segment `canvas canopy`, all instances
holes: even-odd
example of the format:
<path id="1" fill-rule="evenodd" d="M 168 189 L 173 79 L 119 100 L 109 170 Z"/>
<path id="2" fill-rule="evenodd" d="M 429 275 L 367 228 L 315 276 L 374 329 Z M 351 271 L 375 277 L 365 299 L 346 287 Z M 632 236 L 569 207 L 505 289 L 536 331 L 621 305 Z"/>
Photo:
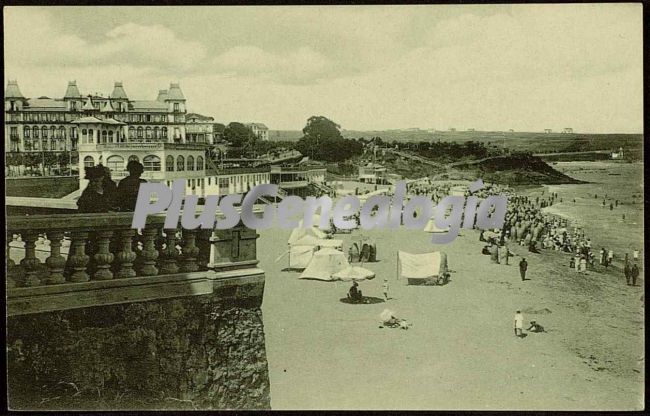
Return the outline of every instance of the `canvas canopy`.
<path id="1" fill-rule="evenodd" d="M 315 253 L 308 266 L 300 276 L 301 279 L 314 279 L 328 281 L 336 280 L 332 276 L 332 275 L 348 267 L 349 264 L 345 256 L 342 252 L 332 248 L 323 248 Z"/>
<path id="2" fill-rule="evenodd" d="M 409 279 L 409 283 L 413 280 L 428 279 L 438 277 L 443 274 L 448 272 L 447 261 L 447 254 L 440 252 L 434 252 L 419 254 L 413 254 L 401 251 L 398 251 L 398 278 L 405 278 Z"/>

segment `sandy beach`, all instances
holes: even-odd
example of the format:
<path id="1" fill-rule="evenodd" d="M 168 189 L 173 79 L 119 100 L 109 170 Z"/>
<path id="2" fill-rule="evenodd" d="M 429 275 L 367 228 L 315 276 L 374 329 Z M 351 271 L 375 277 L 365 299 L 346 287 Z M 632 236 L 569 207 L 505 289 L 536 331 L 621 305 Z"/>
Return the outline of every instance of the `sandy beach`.
<path id="1" fill-rule="evenodd" d="M 363 265 L 377 273 L 375 280 L 359 283 L 365 296 L 381 297 L 382 278 L 389 277 L 391 299 L 385 303 L 354 305 L 342 303 L 350 284 L 297 279 L 300 273 L 281 270 L 287 266 L 287 258 L 274 262 L 286 250 L 289 231 L 274 229 L 261 231 L 258 256 L 267 276 L 263 309 L 273 409 L 465 409 L 588 410 L 641 409 L 643 404 L 643 287 L 626 287 L 622 278 L 596 271 L 581 276 L 567 268 L 569 258 L 553 252 L 532 255 L 512 246 L 517 253 L 525 255 L 529 264 L 528 280 L 522 283 L 517 267 L 520 257 L 512 258 L 509 266 L 490 263 L 489 256 L 482 255 L 477 231 L 466 231 L 450 245 L 432 246 L 429 234 L 402 229 L 365 231 L 364 235 L 376 238 L 379 262 Z M 405 281 L 396 279 L 396 248 L 415 253 L 442 250 L 448 253 L 452 272 L 450 284 L 440 287 L 407 286 Z M 549 333 L 531 334 L 521 340 L 513 334 L 513 316 L 518 309 L 523 311 L 525 323 L 536 319 Z M 379 314 L 386 307 L 414 325 L 408 330 L 379 328 Z M 361 234 L 356 229 L 352 234 L 335 236 L 344 240 L 344 249 Z"/>

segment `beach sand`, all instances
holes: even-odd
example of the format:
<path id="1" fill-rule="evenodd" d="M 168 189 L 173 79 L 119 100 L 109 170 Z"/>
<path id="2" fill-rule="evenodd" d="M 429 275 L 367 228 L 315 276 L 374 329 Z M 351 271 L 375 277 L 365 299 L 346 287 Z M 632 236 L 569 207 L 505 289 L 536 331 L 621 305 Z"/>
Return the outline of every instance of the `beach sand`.
<path id="1" fill-rule="evenodd" d="M 354 305 L 342 303 L 339 299 L 345 297 L 350 284 L 297 279 L 300 273 L 281 270 L 287 266 L 287 258 L 274 262 L 286 249 L 289 231 L 273 229 L 260 232 L 258 256 L 266 275 L 263 309 L 271 388 L 272 409 L 418 409 L 637 410 L 643 407 L 644 352 L 642 287 L 626 287 L 622 278 L 594 271 L 582 276 L 568 269 L 568 257 L 555 253 L 531 254 L 512 246 L 515 251 L 525 255 L 529 264 L 528 281 L 521 282 L 517 265 L 521 257 L 512 257 L 509 266 L 493 264 L 482 253 L 477 231 L 466 231 L 450 245 L 433 246 L 428 233 L 404 229 L 363 231 L 377 241 L 379 262 L 362 265 L 376 272 L 376 279 L 359 283 L 364 295 L 381 298 L 382 278 L 389 277 L 391 299 L 385 303 Z M 441 249 L 449 254 L 451 282 L 443 287 L 407 286 L 405 280 L 396 280 L 396 249 L 418 253 Z M 531 334 L 522 339 L 514 337 L 513 320 L 516 309 L 523 312 L 525 324 L 536 319 L 549 333 Z M 414 325 L 408 330 L 379 328 L 379 314 L 387 307 Z M 357 229 L 351 235 L 335 235 L 344 240 L 346 253 L 349 242 L 360 237 Z"/>

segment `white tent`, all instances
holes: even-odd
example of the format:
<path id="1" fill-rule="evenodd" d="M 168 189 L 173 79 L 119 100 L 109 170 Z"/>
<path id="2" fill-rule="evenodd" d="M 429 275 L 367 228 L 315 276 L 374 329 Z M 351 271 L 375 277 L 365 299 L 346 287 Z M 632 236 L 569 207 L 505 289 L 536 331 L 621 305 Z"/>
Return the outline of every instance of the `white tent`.
<path id="1" fill-rule="evenodd" d="M 322 248 L 333 248 L 342 251 L 343 241 L 344 240 L 336 239 L 322 239 L 318 240 L 317 245 Z"/>
<path id="2" fill-rule="evenodd" d="M 305 236 L 308 235 L 312 236 L 318 239 L 325 239 L 327 236 L 327 234 L 315 227 L 309 228 L 295 228 L 292 232 L 289 238 L 288 242 L 291 246 L 293 244 Z"/>
<path id="3" fill-rule="evenodd" d="M 408 284 L 423 284 L 436 281 L 441 277 L 448 273 L 447 256 L 444 252 L 434 252 L 419 254 L 413 254 L 401 251 L 398 251 L 398 279 L 403 277 L 408 279 Z"/>
<path id="4" fill-rule="evenodd" d="M 295 245 L 290 247 L 289 252 L 289 268 L 296 270 L 304 270 L 308 266 L 312 259 L 314 254 L 317 250 L 317 246 L 305 245 Z"/>
<path id="5" fill-rule="evenodd" d="M 445 233 L 449 231 L 449 227 L 445 229 L 438 228 L 435 224 L 435 222 L 434 218 L 431 218 L 427 223 L 424 229 L 425 232 L 434 233 Z"/>
<path id="6" fill-rule="evenodd" d="M 349 264 L 345 256 L 342 252 L 332 248 L 323 248 L 315 253 L 311 261 L 300 277 L 302 279 L 313 279 L 329 281 L 335 280 L 332 275 L 348 267 Z"/>
<path id="7" fill-rule="evenodd" d="M 354 266 L 350 266 L 332 275 L 335 280 L 348 281 L 352 281 L 371 280 L 375 278 L 375 273 L 370 270 L 366 269 L 362 267 Z"/>

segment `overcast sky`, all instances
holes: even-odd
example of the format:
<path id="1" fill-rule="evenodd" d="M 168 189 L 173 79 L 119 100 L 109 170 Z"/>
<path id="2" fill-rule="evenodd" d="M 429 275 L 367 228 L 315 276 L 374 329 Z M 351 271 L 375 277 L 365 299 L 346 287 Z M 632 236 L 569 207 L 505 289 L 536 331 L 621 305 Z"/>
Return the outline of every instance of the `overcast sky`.
<path id="1" fill-rule="evenodd" d="M 211 115 L 219 122 L 242 121 L 264 122 L 272 129 L 301 130 L 310 115 L 325 115 L 348 129 L 420 128 L 536 131 L 571 127 L 580 132 L 615 132 L 638 133 L 643 132 L 642 4 L 548 5 L 498 5 L 240 7 L 5 7 L 5 81 L 16 78 L 25 97 L 62 97 L 68 80 L 76 80 L 83 94 L 98 92 L 110 94 L 114 81 L 122 81 L 131 99 L 155 99 L 158 90 L 167 88 L 170 82 L 180 82 L 190 111 Z"/>

